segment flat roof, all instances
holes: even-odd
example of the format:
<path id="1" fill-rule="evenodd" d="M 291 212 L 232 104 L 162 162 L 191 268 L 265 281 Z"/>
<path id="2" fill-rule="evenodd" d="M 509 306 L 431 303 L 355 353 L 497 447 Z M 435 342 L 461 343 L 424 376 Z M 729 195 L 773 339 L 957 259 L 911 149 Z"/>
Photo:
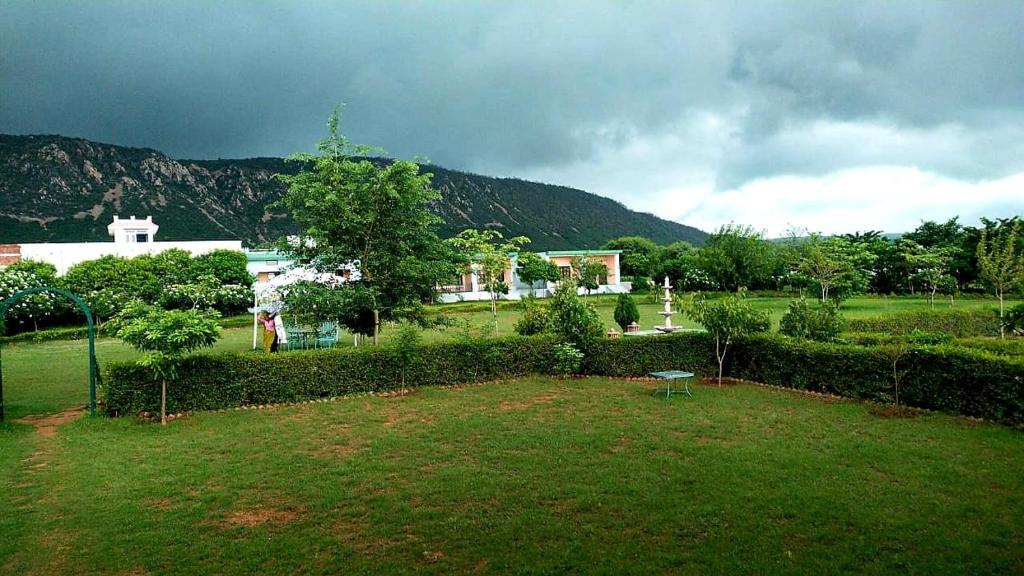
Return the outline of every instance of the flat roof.
<path id="1" fill-rule="evenodd" d="M 594 256 L 598 255 L 621 254 L 622 250 L 569 250 L 565 251 L 548 251 L 543 253 L 549 256 Z"/>
<path id="2" fill-rule="evenodd" d="M 246 251 L 247 261 L 253 262 L 256 261 L 281 260 L 292 260 L 295 258 L 289 254 L 280 252 L 273 250 L 255 250 L 253 251 Z"/>

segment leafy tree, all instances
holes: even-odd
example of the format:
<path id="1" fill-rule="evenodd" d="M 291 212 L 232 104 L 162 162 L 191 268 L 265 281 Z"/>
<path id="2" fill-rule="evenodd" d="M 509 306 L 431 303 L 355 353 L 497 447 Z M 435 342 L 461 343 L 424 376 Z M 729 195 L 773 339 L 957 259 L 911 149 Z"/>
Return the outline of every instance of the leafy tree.
<path id="1" fill-rule="evenodd" d="M 330 286 L 314 282 L 299 282 L 282 290 L 283 299 L 288 317 L 299 324 L 318 326 L 324 323 L 332 323 L 346 327 L 351 333 L 366 336 L 373 336 L 374 322 L 372 311 L 373 300 L 365 288 L 358 286 Z"/>
<path id="2" fill-rule="evenodd" d="M 733 339 L 743 335 L 768 331 L 770 327 L 769 313 L 756 310 L 746 299 L 745 292 L 741 291 L 737 294 L 710 301 L 701 293 L 694 294 L 685 309 L 690 319 L 703 326 L 715 338 L 716 356 L 719 366 L 717 383 L 722 384 L 724 363 L 728 349 Z"/>
<path id="3" fill-rule="evenodd" d="M 620 272 L 624 275 L 636 278 L 648 278 L 652 276 L 654 266 L 658 258 L 659 248 L 652 240 L 639 236 L 624 236 L 606 242 L 602 248 L 612 250 L 620 250 Z"/>
<path id="4" fill-rule="evenodd" d="M 793 337 L 825 342 L 836 340 L 845 327 L 845 322 L 837 307 L 831 302 L 818 303 L 813 307 L 803 298 L 791 302 L 787 313 L 782 316 L 779 329 L 780 333 Z"/>
<path id="5" fill-rule="evenodd" d="M 247 269 L 247 259 L 244 253 L 234 250 L 219 249 L 197 256 L 192 260 L 190 270 L 192 278 L 198 278 L 204 276 L 212 276 L 223 285 L 239 285 L 248 286 L 252 284 L 254 279 Z"/>
<path id="6" fill-rule="evenodd" d="M 910 268 L 912 281 L 922 286 L 929 296 L 929 304 L 934 307 L 935 295 L 940 291 L 947 291 L 952 295 L 955 290 L 956 282 L 950 270 L 954 256 L 954 250 L 948 246 L 934 245 L 927 248 L 911 240 L 902 240 L 899 245 L 900 249 L 904 254 Z"/>
<path id="7" fill-rule="evenodd" d="M 994 291 L 999 301 L 1000 320 L 1005 318 L 1005 294 L 1024 282 L 1024 255 L 1017 253 L 1017 244 L 1020 233 L 1020 220 L 1015 220 L 1008 226 L 1002 225 L 991 235 L 987 229 L 982 231 L 977 250 L 977 255 L 981 279 Z M 1001 336 L 1005 336 L 1005 330 L 1001 330 Z"/>
<path id="8" fill-rule="evenodd" d="M 978 230 L 960 225 L 958 218 L 954 217 L 943 224 L 932 221 L 926 221 L 913 231 L 903 235 L 903 240 L 912 241 L 927 249 L 934 249 L 941 248 L 949 259 L 948 267 L 949 273 L 955 280 L 958 287 L 975 281 L 977 277 L 976 247 L 979 237 Z"/>
<path id="9" fill-rule="evenodd" d="M 168 382 L 176 380 L 179 366 L 186 355 L 199 349 L 211 346 L 219 338 L 220 332 L 217 313 L 198 310 L 178 310 L 168 311 L 142 304 L 128 305 L 114 321 L 114 334 L 123 341 L 144 354 L 138 364 L 152 369 L 154 376 L 161 381 L 161 424 L 166 424 L 166 399 Z"/>
<path id="10" fill-rule="evenodd" d="M 529 285 L 529 292 L 532 296 L 534 289 L 534 284 L 541 281 L 550 282 L 556 282 L 561 279 L 560 271 L 555 263 L 544 259 L 535 253 L 531 252 L 520 252 L 517 257 L 517 269 L 518 275 L 521 281 Z"/>
<path id="11" fill-rule="evenodd" d="M 181 249 L 169 249 L 154 255 L 141 255 L 131 259 L 132 263 L 151 273 L 157 281 L 156 293 L 160 293 L 161 286 L 189 284 L 196 280 L 198 276 L 193 269 L 193 259 L 190 253 Z"/>
<path id="12" fill-rule="evenodd" d="M 583 288 L 588 296 L 591 291 L 599 289 L 601 278 L 607 278 L 608 272 L 607 266 L 603 260 L 595 257 L 585 256 L 581 257 L 575 257 L 570 260 L 570 264 L 572 272 L 579 286 Z"/>
<path id="13" fill-rule="evenodd" d="M 301 229 L 300 240 L 288 249 L 321 272 L 334 272 L 344 266 L 358 264 L 361 278 L 339 289 L 359 289 L 359 300 L 367 300 L 369 313 L 373 316 L 373 336 L 376 344 L 381 320 L 411 319 L 422 316 L 422 303 L 436 300 L 439 286 L 456 274 L 457 268 L 450 249 L 438 239 L 436 229 L 441 220 L 427 209 L 442 196 L 430 184 L 431 174 L 421 174 L 418 164 L 406 161 L 383 162 L 356 158 L 373 151 L 367 147 L 353 145 L 340 132 L 340 113 L 337 109 L 328 120 L 329 136 L 318 144 L 318 154 L 295 154 L 290 159 L 304 163 L 304 168 L 294 175 L 278 175 L 289 187 L 282 202 Z"/>
<path id="14" fill-rule="evenodd" d="M 465 272 L 475 272 L 480 282 L 489 294 L 495 336 L 498 332 L 496 303 L 500 294 L 507 294 L 512 277 L 506 278 L 506 274 L 511 268 L 511 255 L 518 252 L 522 246 L 530 242 L 528 238 L 520 236 L 505 241 L 503 236 L 499 231 L 493 230 L 478 231 L 473 229 L 467 229 L 447 241 L 457 254 L 461 255 Z"/>
<path id="15" fill-rule="evenodd" d="M 838 302 L 854 294 L 861 293 L 867 289 L 869 277 L 874 261 L 874 256 L 862 246 L 837 237 L 825 239 L 813 234 L 801 247 L 802 253 L 796 269 L 797 276 L 819 289 L 821 302 L 825 302 L 831 299 Z"/>
<path id="16" fill-rule="evenodd" d="M 550 319 L 550 329 L 561 341 L 570 343 L 584 351 L 588 350 L 592 343 L 603 336 L 604 329 L 597 310 L 590 304 L 579 297 L 575 283 L 570 280 L 565 280 L 557 287 L 549 301 Z"/>
<path id="17" fill-rule="evenodd" d="M 66 272 L 61 281 L 65 288 L 79 296 L 87 303 L 99 322 L 116 315 L 130 302 L 142 300 L 154 302 L 158 294 L 152 291 L 160 286 L 160 282 L 150 269 L 139 265 L 140 261 L 113 256 L 104 256 L 98 259 L 82 262 L 73 266 Z"/>
<path id="18" fill-rule="evenodd" d="M 640 318 L 638 307 L 632 297 L 628 294 L 623 293 L 618 296 L 617 303 L 613 314 L 615 322 L 619 325 L 624 333 L 628 326 L 634 322 L 638 322 Z"/>
<path id="19" fill-rule="evenodd" d="M 709 236 L 700 252 L 701 267 L 721 290 L 738 291 L 742 288 L 759 288 L 767 283 L 773 266 L 771 245 L 753 227 L 728 224 Z"/>

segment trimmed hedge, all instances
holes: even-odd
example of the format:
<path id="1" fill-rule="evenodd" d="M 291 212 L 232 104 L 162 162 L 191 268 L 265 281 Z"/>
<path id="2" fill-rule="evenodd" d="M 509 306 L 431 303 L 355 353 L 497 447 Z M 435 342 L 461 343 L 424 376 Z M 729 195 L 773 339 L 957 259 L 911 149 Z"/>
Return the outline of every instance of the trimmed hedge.
<path id="1" fill-rule="evenodd" d="M 384 346 L 281 354 L 229 353 L 192 356 L 182 367 L 179 380 L 168 387 L 168 409 L 172 412 L 201 410 L 322 398 L 357 392 L 382 391 L 400 388 L 402 376 L 394 349 Z M 883 348 L 810 342 L 774 334 L 738 339 L 729 350 L 724 372 L 728 376 L 780 386 L 890 403 L 892 399 L 891 366 Z M 901 384 L 901 400 L 908 405 L 994 420 L 1024 427 L 1024 360 L 953 346 L 916 346 L 900 365 L 909 369 Z M 406 375 L 406 387 L 468 383 L 490 379 L 552 372 L 554 340 L 548 335 L 425 344 Z M 589 347 L 582 369 L 585 374 L 612 376 L 643 376 L 657 370 L 684 369 L 700 374 L 715 374 L 714 341 L 708 334 L 686 334 L 599 340 Z M 120 363 L 107 366 L 105 393 L 107 411 L 116 415 L 155 411 L 159 404 L 159 386 L 144 369 L 133 364 Z"/>
<path id="2" fill-rule="evenodd" d="M 994 420 L 1018 426 L 1024 425 L 1024 364 L 1021 360 L 957 346 L 915 346 L 900 364 L 902 370 L 909 368 L 900 382 L 900 400 L 908 405 Z M 736 345 L 726 367 L 729 375 L 762 383 L 890 403 L 892 392 L 892 367 L 882 348 L 820 343 L 768 336 L 742 338 Z"/>
<path id="3" fill-rule="evenodd" d="M 947 334 L 957 338 L 977 336 L 990 336 L 999 335 L 999 320 L 994 310 L 969 310 L 942 309 L 923 311 L 898 313 L 877 317 L 861 319 L 848 319 L 847 330 L 851 332 L 866 332 L 896 334 L 900 335 L 909 334 L 915 330 L 926 332 Z"/>
<path id="4" fill-rule="evenodd" d="M 360 392 L 375 392 L 399 389 L 402 384 L 402 370 L 394 347 L 381 346 L 310 351 L 277 354 L 241 353 L 198 354 L 187 358 L 179 370 L 179 379 L 168 386 L 167 408 L 170 413 L 316 399 Z M 405 387 L 460 384 L 507 377 L 549 372 L 553 364 L 554 340 L 550 337 L 510 337 L 497 339 L 433 343 L 421 346 L 405 375 Z M 106 410 L 115 415 L 153 412 L 159 407 L 160 387 L 148 370 L 133 363 L 112 363 L 107 366 L 104 391 Z"/>

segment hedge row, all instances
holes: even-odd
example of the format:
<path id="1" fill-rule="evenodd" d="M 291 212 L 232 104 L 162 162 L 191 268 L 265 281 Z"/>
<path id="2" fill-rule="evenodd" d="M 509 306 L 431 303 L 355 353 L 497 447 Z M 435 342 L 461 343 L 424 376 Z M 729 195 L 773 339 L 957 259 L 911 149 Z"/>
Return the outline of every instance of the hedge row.
<path id="1" fill-rule="evenodd" d="M 901 380 L 900 400 L 908 405 L 994 420 L 1018 426 L 1024 425 L 1024 362 L 1017 358 L 997 355 L 953 345 L 914 347 L 898 365 L 900 371 L 905 373 Z M 889 403 L 892 399 L 892 364 L 884 348 L 822 343 L 768 336 L 744 338 L 737 343 L 727 369 L 732 376 L 764 383 Z"/>
<path id="2" fill-rule="evenodd" d="M 879 317 L 847 320 L 847 329 L 851 332 L 867 332 L 897 334 L 909 334 L 915 330 L 924 332 L 941 333 L 957 337 L 991 336 L 999 334 L 999 321 L 995 311 L 986 309 L 973 310 L 939 309 L 933 310 L 899 313 Z"/>
<path id="3" fill-rule="evenodd" d="M 182 368 L 179 381 L 169 387 L 168 407 L 171 412 L 202 410 L 258 404 L 298 401 L 354 393 L 401 388 L 403 373 L 397 352 L 390 347 L 358 348 L 280 354 L 230 353 L 193 356 Z M 840 344 L 825 344 L 767 335 L 739 340 L 732 346 L 725 373 L 730 376 L 781 386 L 886 402 L 892 400 L 891 364 L 882 348 Z M 916 346 L 899 366 L 908 371 L 901 385 L 901 400 L 908 405 L 989 419 L 1024 426 L 1024 360 L 951 346 Z M 435 343 L 422 345 L 405 374 L 405 387 L 455 384 L 551 372 L 553 339 L 543 336 Z M 583 369 L 588 375 L 641 376 L 657 370 L 684 369 L 707 375 L 716 373 L 713 339 L 705 333 L 601 340 L 588 350 Z M 108 365 L 104 391 L 107 410 L 115 415 L 155 411 L 159 404 L 159 387 L 143 367 L 123 363 Z"/>
<path id="4" fill-rule="evenodd" d="M 360 392 L 378 392 L 396 389 L 406 387 L 458 384 L 551 371 L 554 342 L 550 337 L 509 338 L 433 343 L 420 346 L 404 373 L 396 350 L 388 346 L 335 349 L 276 354 L 244 353 L 199 354 L 188 358 L 179 371 L 179 380 L 168 386 L 168 412 L 191 411 L 316 399 Z M 160 389 L 149 371 L 133 363 L 112 363 L 107 366 L 104 391 L 106 410 L 115 415 L 154 411 L 158 409 Z"/>

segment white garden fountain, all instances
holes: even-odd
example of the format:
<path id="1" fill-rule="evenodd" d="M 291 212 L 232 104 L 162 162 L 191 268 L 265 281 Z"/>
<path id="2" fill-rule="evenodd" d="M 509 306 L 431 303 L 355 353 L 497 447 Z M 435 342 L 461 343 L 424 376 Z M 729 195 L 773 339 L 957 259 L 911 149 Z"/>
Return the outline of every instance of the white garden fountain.
<path id="1" fill-rule="evenodd" d="M 659 326 L 655 326 L 654 329 L 662 333 L 671 333 L 679 331 L 681 327 L 673 326 L 671 318 L 674 313 L 671 308 L 671 304 L 672 298 L 670 293 L 672 289 L 668 276 L 664 278 L 664 295 L 661 299 L 664 304 L 664 310 L 657 312 L 664 317 L 664 324 Z"/>

